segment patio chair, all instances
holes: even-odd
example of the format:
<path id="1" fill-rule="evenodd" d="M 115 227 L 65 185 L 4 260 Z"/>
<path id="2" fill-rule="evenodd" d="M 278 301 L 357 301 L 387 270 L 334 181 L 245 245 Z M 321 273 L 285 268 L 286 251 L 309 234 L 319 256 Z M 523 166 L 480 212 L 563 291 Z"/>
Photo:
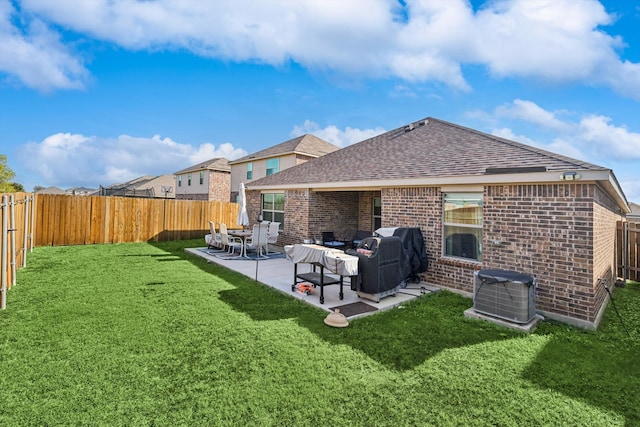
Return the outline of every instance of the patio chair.
<path id="1" fill-rule="evenodd" d="M 273 244 L 277 243 L 278 236 L 280 231 L 279 229 L 280 223 L 278 222 L 268 222 L 269 226 L 268 230 L 267 241 L 268 244 Z M 269 254 L 268 245 L 266 247 L 266 253 Z"/>
<path id="2" fill-rule="evenodd" d="M 324 231 L 326 232 L 322 232 L 322 244 L 327 247 L 339 249 L 344 249 L 345 247 L 345 243 L 341 241 L 336 240 L 334 233 L 335 232 L 329 231 Z"/>
<path id="3" fill-rule="evenodd" d="M 205 235 L 205 241 L 207 244 L 208 248 L 222 248 L 222 243 L 221 236 L 216 227 L 216 223 L 212 221 L 209 221 L 210 234 Z"/>
<path id="4" fill-rule="evenodd" d="M 256 251 L 258 257 L 262 256 L 266 256 L 268 241 L 268 232 L 269 228 L 267 224 L 262 223 L 258 224 L 254 224 L 253 227 L 251 236 L 245 239 L 245 255 L 248 248 Z"/>
<path id="5" fill-rule="evenodd" d="M 234 253 L 236 248 L 240 249 L 239 250 L 239 254 L 242 254 L 243 242 L 241 238 L 235 237 L 229 235 L 227 227 L 225 223 L 219 223 L 220 227 L 221 242 L 224 248 L 226 248 L 228 253 Z"/>

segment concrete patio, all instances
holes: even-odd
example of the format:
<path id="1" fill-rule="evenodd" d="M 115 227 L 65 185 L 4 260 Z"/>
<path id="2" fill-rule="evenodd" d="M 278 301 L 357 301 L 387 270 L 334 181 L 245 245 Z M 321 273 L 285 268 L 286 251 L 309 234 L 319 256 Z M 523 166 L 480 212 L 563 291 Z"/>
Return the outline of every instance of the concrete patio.
<path id="1" fill-rule="evenodd" d="M 274 258 L 260 260 L 241 258 L 225 259 L 224 252 L 204 247 L 186 249 L 186 251 L 207 260 L 243 274 L 283 293 L 329 312 L 338 307 L 348 320 L 376 313 L 377 311 L 392 309 L 426 294 L 440 290 L 440 288 L 423 282 L 418 284 L 411 283 L 394 296 L 388 296 L 377 302 L 358 297 L 355 291 L 351 290 L 349 278 L 345 277 L 343 286 L 344 300 L 339 300 L 339 285 L 326 286 L 324 290 L 324 305 L 319 302 L 320 289 L 316 288 L 310 295 L 290 290 L 294 280 L 294 263 L 284 256 L 283 248 L 269 245 L 270 252 L 279 253 Z M 311 264 L 298 264 L 298 273 L 303 273 L 311 270 Z M 332 277 L 338 276 L 328 274 Z"/>

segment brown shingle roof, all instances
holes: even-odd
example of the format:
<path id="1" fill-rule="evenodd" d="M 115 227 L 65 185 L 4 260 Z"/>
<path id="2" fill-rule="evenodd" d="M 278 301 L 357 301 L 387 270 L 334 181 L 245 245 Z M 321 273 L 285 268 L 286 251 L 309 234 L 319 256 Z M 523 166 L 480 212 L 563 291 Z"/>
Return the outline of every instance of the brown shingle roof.
<path id="1" fill-rule="evenodd" d="M 338 150 L 338 147 L 322 139 L 310 134 L 305 134 L 249 155 L 232 161 L 229 164 L 236 164 L 266 158 L 295 153 L 305 155 L 312 157 L 319 157 Z"/>
<path id="2" fill-rule="evenodd" d="M 230 172 L 230 167 L 228 159 L 224 158 L 213 158 L 197 164 L 173 173 L 177 175 L 192 172 L 199 171 L 203 169 Z"/>
<path id="3" fill-rule="evenodd" d="M 605 168 L 491 135 L 433 118 L 428 118 L 366 140 L 270 176 L 255 181 L 249 186 L 268 186 L 275 185 L 333 183 L 355 181 L 409 179 L 415 178 L 484 175 L 488 168 L 535 168 L 547 170 L 608 170 Z"/>

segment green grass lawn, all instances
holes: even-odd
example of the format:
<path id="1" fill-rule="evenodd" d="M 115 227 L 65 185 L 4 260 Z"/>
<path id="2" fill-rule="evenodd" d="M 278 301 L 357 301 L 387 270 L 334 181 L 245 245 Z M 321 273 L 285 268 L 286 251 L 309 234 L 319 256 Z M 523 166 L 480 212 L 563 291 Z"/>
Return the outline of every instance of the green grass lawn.
<path id="1" fill-rule="evenodd" d="M 421 298 L 400 308 L 352 321 L 348 328 L 329 328 L 323 322 L 326 313 L 188 253 L 183 248 L 202 245 L 200 240 L 177 242 L 36 248 L 18 274 L 18 284 L 8 292 L 7 310 L 0 313 L 0 426 L 84 425 L 133 426 L 210 426 L 219 425 L 262 426 L 406 426 L 410 425 L 465 426 L 605 426 L 640 425 L 640 283 L 615 290 L 614 299 L 625 328 L 610 305 L 598 331 L 590 332 L 544 321 L 533 334 L 525 334 L 462 316 L 473 301 L 445 291 Z"/>

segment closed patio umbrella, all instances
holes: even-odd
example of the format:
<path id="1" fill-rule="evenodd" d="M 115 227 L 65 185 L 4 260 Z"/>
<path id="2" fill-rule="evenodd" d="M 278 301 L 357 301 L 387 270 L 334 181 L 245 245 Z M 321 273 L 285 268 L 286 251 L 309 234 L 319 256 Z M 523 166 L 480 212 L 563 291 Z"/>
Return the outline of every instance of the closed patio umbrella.
<path id="1" fill-rule="evenodd" d="M 245 186 L 243 182 L 241 182 L 240 189 L 239 202 L 240 206 L 237 219 L 237 225 L 245 226 L 249 224 L 249 220 L 247 211 L 246 206 L 246 197 Z"/>

